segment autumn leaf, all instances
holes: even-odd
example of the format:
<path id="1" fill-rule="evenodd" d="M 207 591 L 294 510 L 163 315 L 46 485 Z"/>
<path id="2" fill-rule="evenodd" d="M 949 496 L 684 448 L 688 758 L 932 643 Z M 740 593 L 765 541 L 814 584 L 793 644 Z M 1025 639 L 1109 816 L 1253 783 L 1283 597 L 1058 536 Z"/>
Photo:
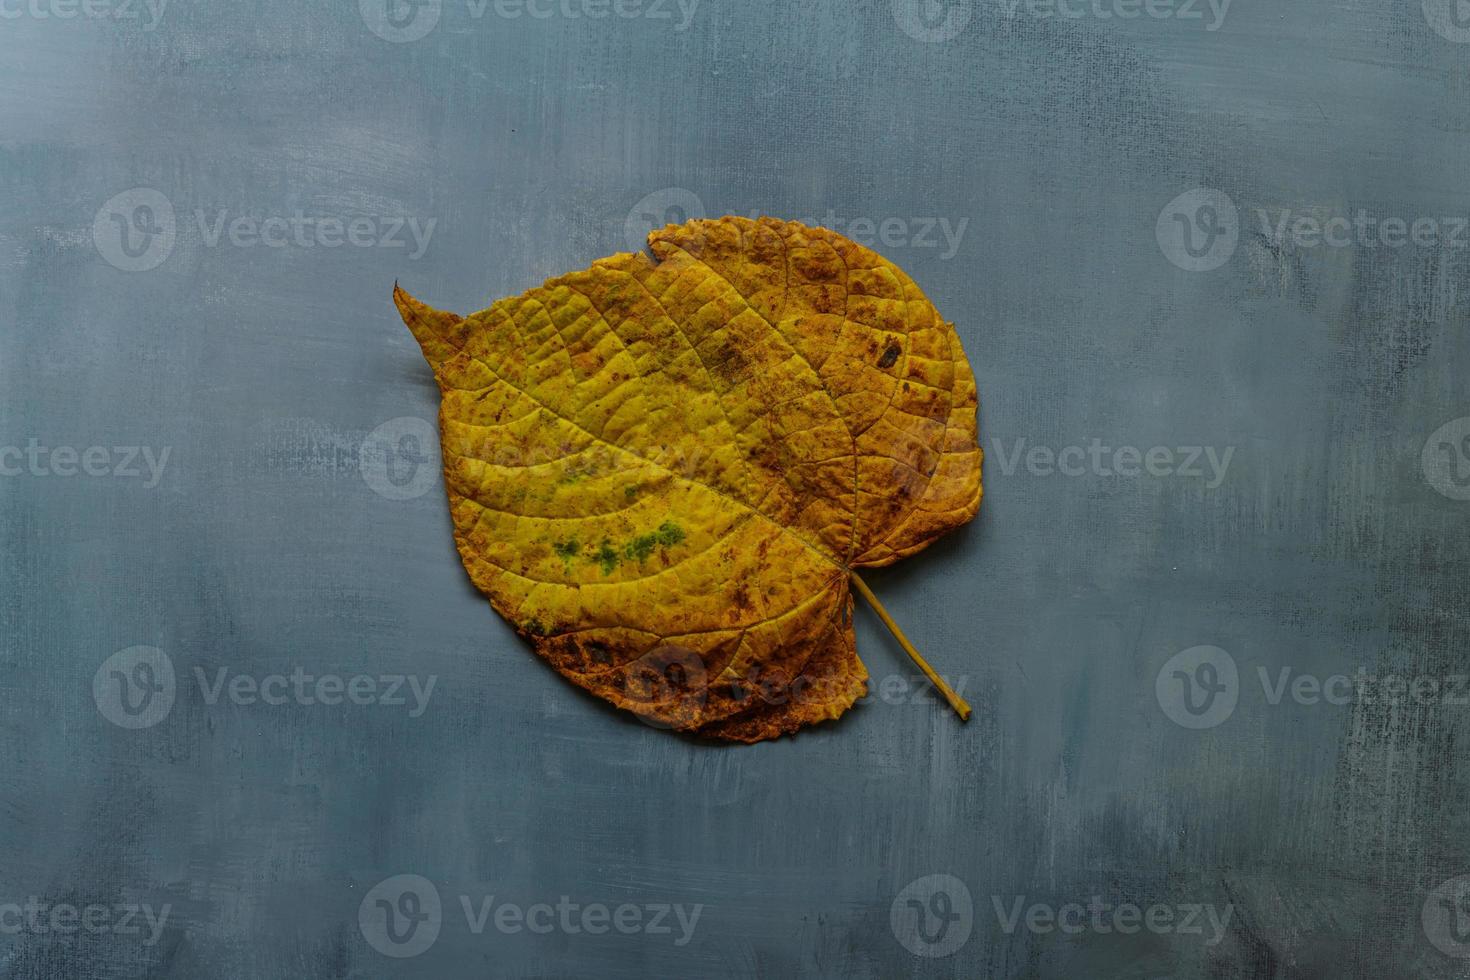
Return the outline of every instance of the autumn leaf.
<path id="1" fill-rule="evenodd" d="M 853 570 L 895 563 L 974 517 L 981 497 L 976 385 L 955 331 L 900 268 L 838 234 L 789 221 L 728 217 L 665 227 L 648 236 L 651 253 L 619 253 L 466 317 L 431 309 L 395 286 L 394 300 L 433 369 L 442 393 L 440 423 L 444 473 L 458 549 L 472 581 L 543 658 L 574 683 L 657 726 L 750 743 L 841 715 L 866 689 L 867 672 L 855 652 L 850 586 L 868 592 Z"/>

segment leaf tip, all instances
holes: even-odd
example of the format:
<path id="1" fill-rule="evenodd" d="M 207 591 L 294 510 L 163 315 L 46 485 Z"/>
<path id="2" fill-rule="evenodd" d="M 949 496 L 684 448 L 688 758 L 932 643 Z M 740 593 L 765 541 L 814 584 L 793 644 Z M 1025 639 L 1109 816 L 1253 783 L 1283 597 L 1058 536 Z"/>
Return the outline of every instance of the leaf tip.
<path id="1" fill-rule="evenodd" d="M 464 318 L 455 314 L 437 310 L 421 302 L 406 291 L 395 280 L 393 290 L 393 301 L 405 324 L 413 334 L 430 364 L 436 368 L 455 353 L 461 345 L 455 342 L 455 335 Z"/>

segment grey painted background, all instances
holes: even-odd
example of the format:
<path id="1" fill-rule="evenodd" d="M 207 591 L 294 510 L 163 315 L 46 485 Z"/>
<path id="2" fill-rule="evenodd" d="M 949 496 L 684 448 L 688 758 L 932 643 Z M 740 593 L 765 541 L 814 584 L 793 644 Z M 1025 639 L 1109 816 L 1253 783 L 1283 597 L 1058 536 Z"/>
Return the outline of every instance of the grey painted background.
<path id="1" fill-rule="evenodd" d="M 1434 0 L 1155 3 L 747 2 L 446 0 L 385 12 L 382 2 L 7 0 L 0 4 L 0 608 L 5 767 L 0 789 L 0 969 L 6 977 L 1470 977 L 1467 718 L 1469 428 L 1470 9 Z M 438 404 L 430 373 L 388 301 L 394 279 L 440 307 L 467 312 L 620 248 L 643 215 L 685 210 L 827 220 L 902 263 L 961 332 L 979 381 L 987 494 L 969 529 L 870 581 L 924 652 L 976 705 L 968 726 L 902 681 L 915 672 L 866 611 L 858 639 L 878 692 L 841 722 L 753 748 L 708 747 L 654 731 L 578 693 L 530 655 L 469 585 L 454 552 L 430 442 L 413 441 Z M 309 702 L 269 679 L 294 673 L 359 681 L 359 704 Z M 436 893 L 443 912 L 395 945 L 382 908 L 427 910 Z M 425 705 L 381 703 L 392 674 L 434 683 Z"/>

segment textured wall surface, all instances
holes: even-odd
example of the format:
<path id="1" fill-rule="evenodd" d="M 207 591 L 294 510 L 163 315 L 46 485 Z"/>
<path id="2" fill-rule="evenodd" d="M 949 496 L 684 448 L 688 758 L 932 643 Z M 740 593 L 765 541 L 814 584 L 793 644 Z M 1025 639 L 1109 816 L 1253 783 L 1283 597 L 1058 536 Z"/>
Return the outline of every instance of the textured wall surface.
<path id="1" fill-rule="evenodd" d="M 1449 0 L 759 2 L 728 0 L 242 0 L 2 0 L 0 10 L 0 599 L 5 778 L 0 788 L 0 971 L 7 977 L 1375 977 L 1470 977 L 1470 683 L 1470 315 L 1470 10 Z M 857 624 L 875 693 L 843 721 L 752 748 L 707 747 L 648 728 L 573 689 L 529 653 L 470 585 L 454 553 L 429 424 L 439 400 L 429 371 L 388 300 L 395 279 L 438 307 L 467 312 L 632 243 L 651 222 L 699 214 L 770 214 L 831 224 L 901 263 L 959 329 L 979 378 L 987 495 L 973 526 L 869 581 L 927 656 L 976 706 L 967 726 L 909 681 L 916 673 L 868 611 Z"/>

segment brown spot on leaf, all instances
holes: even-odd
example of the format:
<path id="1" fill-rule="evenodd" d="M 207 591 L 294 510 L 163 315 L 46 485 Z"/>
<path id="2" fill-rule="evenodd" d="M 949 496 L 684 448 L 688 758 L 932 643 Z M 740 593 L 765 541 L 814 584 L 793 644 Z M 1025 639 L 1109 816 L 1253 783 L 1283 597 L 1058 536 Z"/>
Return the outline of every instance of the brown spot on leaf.
<path id="1" fill-rule="evenodd" d="M 747 585 L 742 582 L 736 588 L 732 596 L 732 600 L 737 609 L 743 612 L 749 612 L 753 608 L 750 597 Z"/>
<path id="2" fill-rule="evenodd" d="M 727 339 L 713 358 L 710 367 L 715 374 L 727 381 L 734 381 L 742 374 L 747 364 L 747 360 L 744 354 L 734 343 Z"/>

